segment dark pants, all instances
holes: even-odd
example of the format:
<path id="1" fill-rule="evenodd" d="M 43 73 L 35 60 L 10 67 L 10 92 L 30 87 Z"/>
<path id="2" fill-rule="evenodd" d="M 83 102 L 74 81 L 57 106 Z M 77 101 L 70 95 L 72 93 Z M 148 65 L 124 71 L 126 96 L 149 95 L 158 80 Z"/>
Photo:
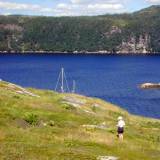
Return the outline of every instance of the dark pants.
<path id="1" fill-rule="evenodd" d="M 118 134 L 123 134 L 124 130 L 124 128 L 122 127 L 118 127 L 118 131 L 117 129 Z"/>

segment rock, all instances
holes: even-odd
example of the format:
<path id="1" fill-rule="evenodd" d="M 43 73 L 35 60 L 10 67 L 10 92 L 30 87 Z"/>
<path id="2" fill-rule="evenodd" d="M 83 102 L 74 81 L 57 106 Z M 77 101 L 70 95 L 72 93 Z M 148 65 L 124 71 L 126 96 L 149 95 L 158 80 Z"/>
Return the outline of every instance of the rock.
<path id="1" fill-rule="evenodd" d="M 97 128 L 97 125 L 82 125 L 82 127 L 87 128 L 93 129 Z"/>
<path id="2" fill-rule="evenodd" d="M 141 84 L 140 87 L 142 89 L 160 89 L 160 83 L 155 84 L 157 83 L 143 83 L 145 84 Z"/>
<path id="3" fill-rule="evenodd" d="M 41 97 L 37 95 L 32 93 L 32 92 L 27 91 L 26 89 L 14 84 L 10 83 L 7 85 L 8 89 L 13 90 L 17 93 L 19 94 L 28 95 L 34 97 Z"/>
<path id="4" fill-rule="evenodd" d="M 91 106 L 98 108 L 101 107 L 99 104 L 95 103 Z"/>
<path id="5" fill-rule="evenodd" d="M 85 112 L 90 114 L 94 114 L 96 113 L 86 110 L 82 110 Z"/>
<path id="6" fill-rule="evenodd" d="M 34 97 L 41 97 L 39 96 L 25 90 L 21 91 L 20 90 L 15 92 L 19 94 L 28 95 Z"/>
<path id="7" fill-rule="evenodd" d="M 36 126 L 40 128 L 47 126 L 47 124 L 41 120 L 39 121 L 38 122 Z"/>
<path id="8" fill-rule="evenodd" d="M 63 103 L 71 105 L 75 107 L 79 107 L 85 104 L 86 102 L 86 100 L 72 96 L 67 96 L 63 98 Z"/>
<path id="9" fill-rule="evenodd" d="M 43 126 L 47 126 L 47 123 L 43 123 Z"/>
<path id="10" fill-rule="evenodd" d="M 99 160 L 118 160 L 119 158 L 118 157 L 110 156 L 100 156 L 96 159 Z"/>
<path id="11" fill-rule="evenodd" d="M 109 38 L 113 35 L 117 34 L 121 34 L 122 32 L 122 30 L 117 26 L 112 26 L 109 32 L 104 33 L 104 35 L 108 38 Z"/>
<path id="12" fill-rule="evenodd" d="M 98 128 L 96 129 L 107 129 L 106 123 L 104 122 L 98 125 L 82 125 L 82 127 L 87 128 L 94 129 Z"/>
<path id="13" fill-rule="evenodd" d="M 116 53 L 124 53 L 128 54 L 129 53 L 133 53 L 131 54 L 136 53 L 145 54 L 150 53 L 149 46 L 150 40 L 150 36 L 147 34 L 143 34 L 145 35 L 140 35 L 138 39 L 135 38 L 137 37 L 132 36 L 126 41 L 122 41 L 122 43 L 118 48 L 119 51 Z"/>

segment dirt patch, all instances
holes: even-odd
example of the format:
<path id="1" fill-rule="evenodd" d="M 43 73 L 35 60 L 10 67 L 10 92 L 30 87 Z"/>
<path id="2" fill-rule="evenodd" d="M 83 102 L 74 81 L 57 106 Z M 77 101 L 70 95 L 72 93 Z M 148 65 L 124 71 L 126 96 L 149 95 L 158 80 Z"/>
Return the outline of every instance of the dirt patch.
<path id="1" fill-rule="evenodd" d="M 30 124 L 24 120 L 22 119 L 16 119 L 15 122 L 17 127 L 25 129 L 30 127 Z"/>

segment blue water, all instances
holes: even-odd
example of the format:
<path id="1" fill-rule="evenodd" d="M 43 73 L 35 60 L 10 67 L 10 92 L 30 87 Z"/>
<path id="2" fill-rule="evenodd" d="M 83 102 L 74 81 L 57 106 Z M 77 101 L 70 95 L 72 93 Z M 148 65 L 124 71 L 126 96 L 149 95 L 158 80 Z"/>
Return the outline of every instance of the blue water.
<path id="1" fill-rule="evenodd" d="M 120 106 L 125 109 L 134 114 L 157 118 L 160 118 L 160 90 L 142 90 L 138 88 L 139 84 L 147 82 L 151 82 L 160 83 L 160 56 L 107 56 L 103 55 L 99 56 L 93 55 L 89 55 L 85 56 L 81 55 L 25 55 L 0 55 L 0 78 L 4 80 L 9 81 L 21 85 L 25 87 L 33 87 L 43 89 L 54 89 L 55 87 L 59 72 L 61 67 L 65 68 L 67 78 L 70 86 L 73 79 L 76 80 L 77 87 L 76 90 L 77 93 L 82 94 L 89 96 L 98 97 Z"/>

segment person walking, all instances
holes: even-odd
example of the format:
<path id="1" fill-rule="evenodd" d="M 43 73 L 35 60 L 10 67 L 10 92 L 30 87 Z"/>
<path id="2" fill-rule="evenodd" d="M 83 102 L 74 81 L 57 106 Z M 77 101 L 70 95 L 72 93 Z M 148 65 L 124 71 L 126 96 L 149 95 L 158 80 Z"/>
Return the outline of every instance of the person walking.
<path id="1" fill-rule="evenodd" d="M 117 129 L 118 135 L 117 135 L 120 140 L 123 141 L 123 136 L 125 123 L 123 119 L 123 117 L 119 116 L 118 118 Z"/>

